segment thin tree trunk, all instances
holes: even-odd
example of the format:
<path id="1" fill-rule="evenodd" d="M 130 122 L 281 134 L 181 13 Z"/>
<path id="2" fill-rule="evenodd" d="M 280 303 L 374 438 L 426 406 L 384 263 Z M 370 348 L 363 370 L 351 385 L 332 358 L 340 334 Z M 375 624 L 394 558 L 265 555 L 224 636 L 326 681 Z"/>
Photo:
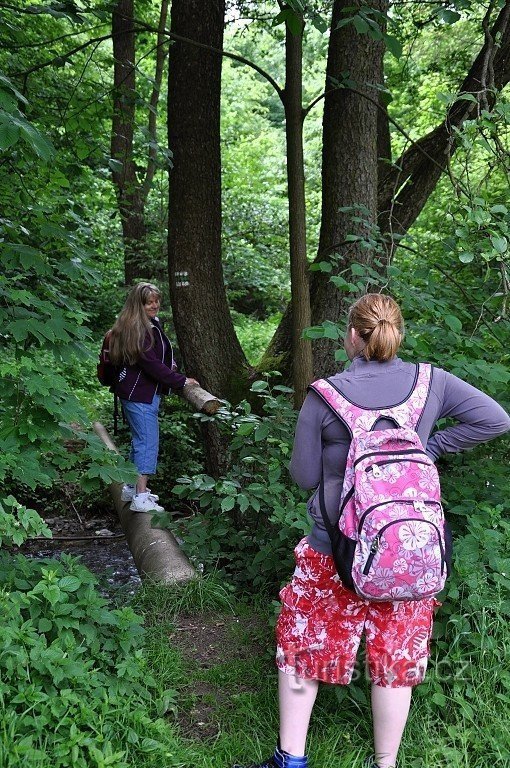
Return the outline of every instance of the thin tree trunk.
<path id="1" fill-rule="evenodd" d="M 342 10 L 355 4 L 349 0 L 336 0 L 334 4 L 328 55 L 323 127 L 322 188 L 322 211 L 318 261 L 322 261 L 336 253 L 338 257 L 337 272 L 347 268 L 354 262 L 367 263 L 372 255 L 357 242 L 344 244 L 348 234 L 367 234 L 364 225 L 352 223 L 352 212 L 344 212 L 342 208 L 364 206 L 364 217 L 375 223 L 377 212 L 377 189 L 378 155 L 377 137 L 378 109 L 372 101 L 347 89 L 332 89 L 331 83 L 342 79 L 342 73 L 348 71 L 351 80 L 355 81 L 357 90 L 368 93 L 372 100 L 378 96 L 372 84 L 377 84 L 382 68 L 383 44 L 357 32 L 350 24 L 336 29 L 339 21 L 345 17 Z M 325 320 L 338 321 L 345 312 L 345 301 L 341 293 L 329 280 L 330 275 L 314 272 L 310 282 L 312 324 L 320 324 Z M 313 344 L 313 368 L 315 376 L 330 375 L 337 367 L 333 356 L 339 342 L 322 338 Z M 267 354 L 272 357 L 280 357 L 289 347 L 289 335 L 292 322 L 289 307 L 272 341 Z M 289 380 L 289 360 L 285 356 L 282 361 L 285 378 Z M 371 4 L 384 12 L 389 7 L 386 0 Z"/>
<path id="2" fill-rule="evenodd" d="M 313 377 L 311 341 L 302 338 L 303 330 L 311 325 L 311 318 L 308 265 L 306 253 L 306 222 L 303 141 L 303 125 L 304 113 L 302 105 L 302 51 L 303 23 L 300 33 L 294 35 L 286 24 L 286 83 L 284 93 L 284 103 L 286 122 L 287 168 L 289 208 L 290 270 L 291 280 L 291 298 L 293 325 L 292 330 L 292 358 L 294 402 L 296 408 L 300 407 L 305 397 L 307 388 Z"/>
<path id="3" fill-rule="evenodd" d="M 136 116 L 136 43 L 134 17 L 134 0 L 118 0 L 112 15 L 112 36 L 114 56 L 114 85 L 111 148 L 112 166 L 112 177 L 116 192 L 121 222 L 125 254 L 124 265 L 124 279 L 126 285 L 130 285 L 149 271 L 147 262 L 145 208 L 156 168 L 157 152 L 157 111 L 168 44 L 166 40 L 165 29 L 168 12 L 168 0 L 162 0 L 158 27 L 154 81 L 148 113 L 148 129 L 149 145 L 146 169 L 136 167 L 133 146 Z M 137 169 L 143 179 L 143 184 L 137 176 Z"/>
<path id="4" fill-rule="evenodd" d="M 145 238 L 145 226 L 142 200 L 133 157 L 133 141 L 135 121 L 136 84 L 135 71 L 135 36 L 133 20 L 134 8 L 133 0 L 118 0 L 112 15 L 112 34 L 114 58 L 114 86 L 111 149 L 111 156 L 113 161 L 112 176 L 116 191 L 121 221 L 125 254 L 125 284 L 129 286 L 138 275 L 143 259 L 143 245 Z"/>
<path id="5" fill-rule="evenodd" d="M 168 39 L 165 33 L 168 13 L 169 0 L 162 0 L 161 5 L 157 37 L 156 60 L 153 89 L 151 94 L 148 119 L 148 131 L 149 145 L 148 158 L 145 178 L 143 184 L 142 193 L 145 205 L 152 185 L 157 163 L 157 113 L 163 78 L 165 61 L 168 54 Z"/>

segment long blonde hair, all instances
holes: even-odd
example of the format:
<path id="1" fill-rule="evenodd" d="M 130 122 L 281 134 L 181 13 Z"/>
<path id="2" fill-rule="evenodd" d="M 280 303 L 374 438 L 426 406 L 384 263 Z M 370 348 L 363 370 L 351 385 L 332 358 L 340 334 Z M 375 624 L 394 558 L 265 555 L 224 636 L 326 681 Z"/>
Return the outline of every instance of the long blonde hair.
<path id="1" fill-rule="evenodd" d="M 398 304 L 388 295 L 372 293 L 363 296 L 354 303 L 350 309 L 348 316 L 348 326 L 354 328 L 366 345 L 360 353 L 368 360 L 376 360 L 380 362 L 388 361 L 395 357 L 404 335 L 404 321 Z"/>
<path id="2" fill-rule="evenodd" d="M 135 364 L 144 351 L 144 343 L 147 333 L 151 334 L 151 344 L 154 343 L 153 329 L 150 321 L 145 312 L 144 307 L 154 296 L 160 299 L 161 291 L 151 283 L 141 282 L 134 286 L 129 293 L 122 309 L 111 331 L 109 351 L 111 361 L 114 365 Z"/>

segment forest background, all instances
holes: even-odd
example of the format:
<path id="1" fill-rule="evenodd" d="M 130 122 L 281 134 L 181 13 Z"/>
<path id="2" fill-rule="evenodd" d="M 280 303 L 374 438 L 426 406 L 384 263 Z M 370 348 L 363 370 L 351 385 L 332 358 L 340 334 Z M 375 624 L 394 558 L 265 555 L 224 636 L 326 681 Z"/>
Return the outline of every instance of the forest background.
<path id="1" fill-rule="evenodd" d="M 308 382 L 346 363 L 341 344 L 346 306 L 365 290 L 388 290 L 402 304 L 407 325 L 403 356 L 429 360 L 470 381 L 509 408 L 508 331 L 508 186 L 510 2 L 488 2 L 229 2 L 200 0 L 30 3 L 0 0 L 0 141 L 2 384 L 0 444 L 0 596 L 4 622 L 0 645 L 0 766 L 71 766 L 228 765 L 237 758 L 255 759 L 271 749 L 276 722 L 270 624 L 274 619 L 271 603 L 292 569 L 292 546 L 307 529 L 305 497 L 291 482 L 287 469 L 296 415 Z M 51 535 L 43 516 L 77 507 L 84 514 L 105 504 L 105 484 L 133 477 L 130 464 L 106 451 L 89 426 L 97 418 L 111 426 L 111 397 L 94 379 L 99 342 L 122 305 L 126 290 L 137 279 L 155 281 L 164 291 L 163 317 L 186 371 L 226 402 L 217 418 L 195 417 L 179 399 L 168 400 L 162 419 L 162 456 L 156 489 L 167 505 L 194 513 L 181 520 L 162 514 L 156 522 L 178 532 L 191 559 L 204 567 L 204 576 L 185 591 L 142 590 L 135 598 L 103 597 L 92 575 L 71 556 L 40 563 L 15 551 L 27 538 Z M 502 440 L 440 463 L 446 509 L 455 531 L 455 570 L 438 617 L 429 680 L 418 690 L 401 766 L 510 766 L 509 594 L 508 441 Z M 360 766 L 368 738 L 366 684 L 362 675 L 349 688 L 325 693 L 312 729 L 311 749 L 318 765 Z M 227 643 L 234 658 L 197 673 L 183 649 L 167 640 L 183 611 L 241 616 Z M 213 731 L 182 727 L 199 700 L 208 702 Z M 254 653 L 254 634 L 263 648 Z"/>

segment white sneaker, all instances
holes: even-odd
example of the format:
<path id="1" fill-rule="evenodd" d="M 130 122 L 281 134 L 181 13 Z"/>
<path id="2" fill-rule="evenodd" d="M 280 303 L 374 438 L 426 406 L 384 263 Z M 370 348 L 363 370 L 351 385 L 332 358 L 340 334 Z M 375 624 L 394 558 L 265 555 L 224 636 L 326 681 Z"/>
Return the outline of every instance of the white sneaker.
<path id="1" fill-rule="evenodd" d="M 135 493 L 135 485 L 129 485 L 125 484 L 122 489 L 121 496 L 121 501 L 126 502 L 132 500 Z M 150 495 L 151 499 L 155 502 L 159 501 L 159 496 L 152 493 L 150 489 L 147 488 L 147 491 Z"/>
<path id="2" fill-rule="evenodd" d="M 133 495 L 129 509 L 134 512 L 163 512 L 164 508 L 156 503 L 153 496 L 147 490 L 146 492 Z"/>

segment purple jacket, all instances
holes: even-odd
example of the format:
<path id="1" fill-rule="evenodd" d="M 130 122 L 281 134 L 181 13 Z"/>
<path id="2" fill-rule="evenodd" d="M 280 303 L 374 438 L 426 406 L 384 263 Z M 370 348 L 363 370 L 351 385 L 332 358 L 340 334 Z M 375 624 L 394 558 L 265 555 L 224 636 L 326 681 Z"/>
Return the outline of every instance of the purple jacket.
<path id="1" fill-rule="evenodd" d="M 323 477 L 326 509 L 331 522 L 337 524 L 339 503 L 350 440 L 349 432 L 340 420 L 314 391 L 310 391 L 305 400 L 298 419 L 290 470 L 293 477 L 300 487 L 315 490 L 308 503 L 308 510 L 315 524 L 307 540 L 315 550 L 327 554 L 331 553 L 330 541 L 323 522 L 317 498 L 318 485 Z M 510 417 L 492 398 L 453 375 L 439 368 L 434 368 L 429 394 L 417 431 L 428 455 L 435 461 L 442 455 L 466 450 L 504 433 L 510 429 Z M 343 395 L 356 404 L 367 408 L 376 409 L 393 406 L 408 397 L 412 389 L 416 368 L 414 364 L 404 362 L 398 358 L 382 363 L 357 357 L 346 370 L 329 378 Z M 433 432 L 436 422 L 446 417 L 454 419 L 456 423 Z M 383 419 L 379 424 L 384 429 L 395 425 Z"/>
<path id="2" fill-rule="evenodd" d="M 174 390 L 181 389 L 185 384 L 186 376 L 176 370 L 171 343 L 163 331 L 158 320 L 154 318 L 151 322 L 154 332 L 154 343 L 151 347 L 152 342 L 148 331 L 144 341 L 144 353 L 135 364 L 122 366 L 119 371 L 117 383 L 112 386 L 112 390 L 122 399 L 143 403 L 151 403 L 155 394 L 168 394 L 170 389 Z"/>

